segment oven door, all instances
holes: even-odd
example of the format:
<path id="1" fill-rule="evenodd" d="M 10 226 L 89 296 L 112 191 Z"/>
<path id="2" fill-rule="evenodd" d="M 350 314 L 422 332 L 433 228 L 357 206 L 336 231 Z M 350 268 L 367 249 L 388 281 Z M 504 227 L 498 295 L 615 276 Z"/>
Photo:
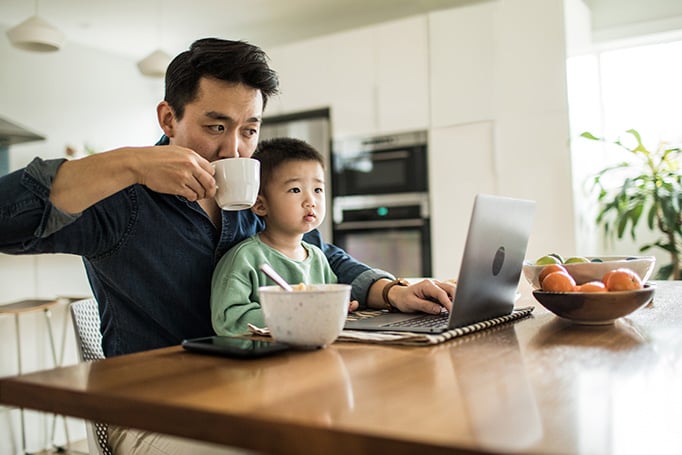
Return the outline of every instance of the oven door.
<path id="1" fill-rule="evenodd" d="M 355 202 L 349 207 L 344 207 L 343 200 L 339 205 L 335 200 L 335 215 L 334 234 L 334 243 L 356 259 L 374 268 L 385 270 L 399 277 L 431 277 L 430 224 L 427 210 L 422 206 L 422 202 L 406 201 L 403 205 L 372 202 L 365 204 Z M 366 198 L 356 198 L 361 200 Z"/>
<path id="2" fill-rule="evenodd" d="M 369 195 L 420 192 L 428 192 L 427 165 L 427 149 L 425 134 L 412 133 L 371 139 L 342 141 L 335 143 L 333 153 L 333 186 L 335 196 Z"/>

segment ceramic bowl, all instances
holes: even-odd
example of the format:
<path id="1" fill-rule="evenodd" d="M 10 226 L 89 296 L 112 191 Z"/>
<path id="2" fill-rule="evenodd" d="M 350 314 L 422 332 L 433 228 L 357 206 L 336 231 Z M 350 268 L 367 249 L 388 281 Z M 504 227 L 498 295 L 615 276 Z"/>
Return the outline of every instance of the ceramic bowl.
<path id="1" fill-rule="evenodd" d="M 655 256 L 613 256 L 593 257 L 589 256 L 586 258 L 592 261 L 599 259 L 603 262 L 595 262 L 562 264 L 568 272 L 575 280 L 577 284 L 581 284 L 591 281 L 597 280 L 601 281 L 602 277 L 609 271 L 619 268 L 627 268 L 632 270 L 638 274 L 643 283 L 649 279 L 653 271 L 655 263 Z M 540 289 L 539 274 L 546 265 L 534 265 L 526 262 L 523 267 L 523 272 L 526 279 L 534 289 Z"/>
<path id="2" fill-rule="evenodd" d="M 569 293 L 557 293 L 534 290 L 533 295 L 539 303 L 557 316 L 579 324 L 598 325 L 611 324 L 617 319 L 630 314 L 650 302 L 654 295 L 655 289 L 654 285 L 647 283 L 642 289 L 629 291 L 619 291 L 584 293 L 579 292 Z"/>
<path id="3" fill-rule="evenodd" d="M 276 286 L 259 287 L 260 303 L 263 311 L 266 324 L 275 340 L 300 348 L 314 348 L 327 346 L 337 339 L 344 326 L 349 307 L 351 286 L 346 284 L 329 284 L 325 285 L 309 285 L 303 290 L 296 290 L 292 292 L 287 292 Z"/>

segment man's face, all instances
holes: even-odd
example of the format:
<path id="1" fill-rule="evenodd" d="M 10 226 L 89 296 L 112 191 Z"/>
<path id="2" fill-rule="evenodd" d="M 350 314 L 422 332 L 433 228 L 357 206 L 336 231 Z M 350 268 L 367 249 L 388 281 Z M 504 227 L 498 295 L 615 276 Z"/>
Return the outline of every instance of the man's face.
<path id="1" fill-rule="evenodd" d="M 261 91 L 242 84 L 234 84 L 212 78 L 201 78 L 197 98 L 186 105 L 183 118 L 178 121 L 171 109 L 167 107 L 169 119 L 161 119 L 164 131 L 169 138 L 171 144 L 190 148 L 210 162 L 223 158 L 242 157 L 250 157 L 257 146 L 263 110 L 263 101 Z"/>

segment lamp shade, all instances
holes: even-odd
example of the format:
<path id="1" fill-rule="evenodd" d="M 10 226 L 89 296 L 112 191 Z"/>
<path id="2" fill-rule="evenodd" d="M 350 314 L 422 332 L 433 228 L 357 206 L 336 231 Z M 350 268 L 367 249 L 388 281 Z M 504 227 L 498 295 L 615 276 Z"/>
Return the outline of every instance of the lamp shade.
<path id="1" fill-rule="evenodd" d="M 164 77 L 167 66 L 170 62 L 171 58 L 167 53 L 159 49 L 153 52 L 143 59 L 138 62 L 137 65 L 139 70 L 143 75 L 151 77 Z"/>
<path id="2" fill-rule="evenodd" d="M 23 22 L 7 31 L 7 35 L 10 41 L 15 47 L 29 51 L 42 52 L 49 52 L 59 50 L 63 43 L 65 37 L 63 33 L 38 16 L 32 16 Z"/>

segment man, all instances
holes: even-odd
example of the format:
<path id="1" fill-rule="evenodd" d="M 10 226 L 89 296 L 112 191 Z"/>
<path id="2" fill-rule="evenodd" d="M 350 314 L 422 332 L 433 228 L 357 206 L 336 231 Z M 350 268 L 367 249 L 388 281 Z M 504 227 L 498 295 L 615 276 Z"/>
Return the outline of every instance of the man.
<path id="1" fill-rule="evenodd" d="M 211 277 L 215 264 L 230 247 L 263 229 L 263 224 L 249 209 L 236 212 L 223 211 L 214 203 L 215 183 L 211 162 L 218 159 L 251 155 L 256 148 L 263 111 L 269 98 L 278 92 L 278 76 L 268 65 L 264 51 L 247 43 L 210 38 L 196 41 L 188 50 L 178 55 L 167 68 L 165 98 L 157 107 L 157 119 L 165 135 L 155 147 L 124 147 L 74 160 L 34 160 L 29 165 L 0 179 L 0 252 L 14 254 L 69 253 L 81 256 L 102 317 L 103 349 L 107 357 L 178 344 L 182 339 L 212 335 L 210 304 Z M 333 245 L 325 244 L 316 230 L 306 235 L 305 240 L 322 248 L 339 281 L 353 284 L 352 298 L 367 306 L 378 308 L 391 306 L 403 311 L 439 312 L 442 306 L 449 308 L 453 285 L 427 280 L 408 286 L 397 285 L 390 274 L 361 264 Z"/>

